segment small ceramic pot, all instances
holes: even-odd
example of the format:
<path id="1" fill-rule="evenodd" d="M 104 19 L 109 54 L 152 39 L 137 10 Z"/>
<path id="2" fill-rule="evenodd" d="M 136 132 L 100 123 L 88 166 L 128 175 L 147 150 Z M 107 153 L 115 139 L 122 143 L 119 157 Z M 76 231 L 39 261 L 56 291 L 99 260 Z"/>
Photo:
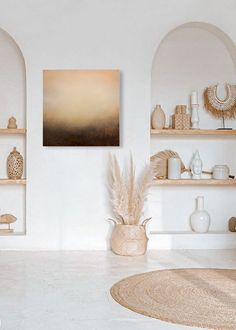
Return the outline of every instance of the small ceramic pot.
<path id="1" fill-rule="evenodd" d="M 228 166 L 226 165 L 215 165 L 213 169 L 213 179 L 222 180 L 226 180 L 230 177 L 229 176 L 230 171 Z"/>
<path id="2" fill-rule="evenodd" d="M 148 239 L 146 234 L 146 230 L 144 225 L 128 225 L 116 224 L 113 230 L 111 240 L 111 248 L 114 253 L 119 255 L 126 256 L 136 256 L 145 254 L 147 249 L 147 245 Z"/>

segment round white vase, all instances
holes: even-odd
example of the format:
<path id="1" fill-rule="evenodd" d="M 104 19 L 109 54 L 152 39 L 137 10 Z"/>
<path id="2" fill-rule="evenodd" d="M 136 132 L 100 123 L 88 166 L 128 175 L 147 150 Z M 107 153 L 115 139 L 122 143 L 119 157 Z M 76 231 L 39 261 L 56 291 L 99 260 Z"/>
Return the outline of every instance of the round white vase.
<path id="1" fill-rule="evenodd" d="M 166 119 L 165 114 L 161 107 L 161 105 L 156 105 L 156 106 L 152 114 L 151 119 L 151 125 L 153 129 L 163 129 L 165 126 Z"/>
<path id="2" fill-rule="evenodd" d="M 193 231 L 199 233 L 203 233 L 208 232 L 210 224 L 210 215 L 204 209 L 204 197 L 200 196 L 198 197 L 197 198 L 197 207 L 195 211 L 196 212 L 193 212 L 190 218 L 190 224 Z"/>

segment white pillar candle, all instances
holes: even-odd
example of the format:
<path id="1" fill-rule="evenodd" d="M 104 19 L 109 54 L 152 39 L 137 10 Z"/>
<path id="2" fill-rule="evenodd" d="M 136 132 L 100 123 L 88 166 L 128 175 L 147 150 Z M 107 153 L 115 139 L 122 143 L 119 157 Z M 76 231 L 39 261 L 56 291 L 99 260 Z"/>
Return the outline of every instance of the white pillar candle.
<path id="1" fill-rule="evenodd" d="M 191 104 L 198 104 L 198 95 L 197 91 L 193 91 L 191 94 Z"/>
<path id="2" fill-rule="evenodd" d="M 180 158 L 176 157 L 172 157 L 168 159 L 168 179 L 180 179 L 181 177 L 181 162 Z"/>

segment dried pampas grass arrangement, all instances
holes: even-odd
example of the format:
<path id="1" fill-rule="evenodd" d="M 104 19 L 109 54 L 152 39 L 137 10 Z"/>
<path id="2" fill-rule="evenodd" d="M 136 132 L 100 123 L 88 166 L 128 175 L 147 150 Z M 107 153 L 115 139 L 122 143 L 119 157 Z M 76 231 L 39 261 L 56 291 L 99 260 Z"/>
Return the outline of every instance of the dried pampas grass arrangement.
<path id="1" fill-rule="evenodd" d="M 130 158 L 129 167 L 126 176 L 124 172 L 122 174 L 119 164 L 115 155 L 110 156 L 110 175 L 109 179 L 112 205 L 116 220 L 114 221 L 118 224 L 129 225 L 139 225 L 141 221 L 142 216 L 142 212 L 148 189 L 150 187 L 153 177 L 152 171 L 151 167 L 146 167 L 139 179 L 136 181 L 134 165 L 132 155 Z M 143 221 L 147 221 L 150 219 L 146 219 Z"/>

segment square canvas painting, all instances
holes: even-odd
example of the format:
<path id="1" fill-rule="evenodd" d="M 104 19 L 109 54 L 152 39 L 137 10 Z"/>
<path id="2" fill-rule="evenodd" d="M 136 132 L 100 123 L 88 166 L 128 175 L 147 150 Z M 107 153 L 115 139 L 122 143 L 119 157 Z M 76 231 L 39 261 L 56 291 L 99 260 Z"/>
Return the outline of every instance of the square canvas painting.
<path id="1" fill-rule="evenodd" d="M 120 100 L 120 75 L 118 70 L 45 70 L 43 73 L 43 146 L 119 146 L 119 106 Z"/>

